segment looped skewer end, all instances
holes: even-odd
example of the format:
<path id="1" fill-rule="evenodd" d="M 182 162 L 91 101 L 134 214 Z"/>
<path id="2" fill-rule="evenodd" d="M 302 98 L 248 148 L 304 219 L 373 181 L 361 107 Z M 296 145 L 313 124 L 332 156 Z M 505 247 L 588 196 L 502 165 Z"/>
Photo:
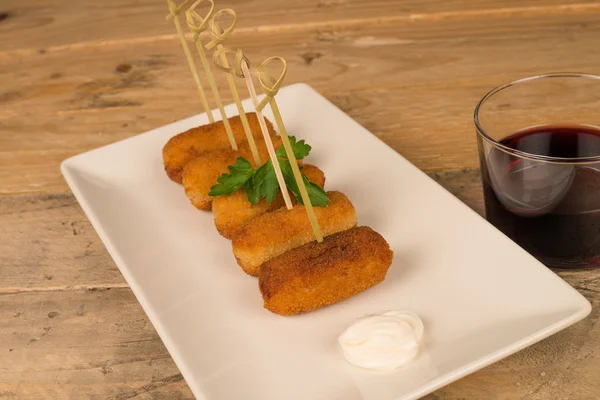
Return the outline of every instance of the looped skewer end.
<path id="1" fill-rule="evenodd" d="M 205 0 L 197 0 L 186 12 L 186 22 L 190 30 L 193 34 L 193 39 L 194 41 L 198 40 L 200 34 L 208 28 L 209 22 L 213 15 L 215 5 L 214 0 L 207 0 L 210 4 L 210 9 L 204 17 L 200 16 L 196 11 L 197 6 Z"/>
<path id="2" fill-rule="evenodd" d="M 175 17 L 179 15 L 181 11 L 191 0 L 184 0 L 182 4 L 178 6 L 177 5 L 174 0 L 167 0 L 167 4 L 169 12 L 170 13 L 166 16 L 166 20 L 168 21 Z"/>
<path id="3" fill-rule="evenodd" d="M 232 9 L 221 9 L 215 13 L 209 22 L 210 31 L 212 39 L 209 43 L 206 44 L 206 49 L 209 50 L 223 43 L 227 38 L 233 31 L 235 27 L 237 20 L 237 16 L 236 12 Z M 218 22 L 218 20 L 221 16 L 226 14 L 232 16 L 233 20 L 230 25 L 226 30 L 222 29 Z"/>
<path id="4" fill-rule="evenodd" d="M 245 56 L 242 49 L 238 49 L 234 50 L 230 48 L 226 48 L 222 47 L 213 53 L 213 62 L 218 69 L 229 74 L 235 75 L 241 78 L 245 78 L 244 74 L 242 70 L 242 63 L 244 62 L 249 69 L 250 63 L 249 59 Z M 229 67 L 229 63 L 227 61 L 227 54 L 235 54 L 235 58 L 234 67 Z"/>
<path id="5" fill-rule="evenodd" d="M 244 54 L 242 49 L 238 48 L 236 51 L 235 68 L 235 75 L 241 78 L 245 78 L 245 76 L 243 72 L 242 63 L 245 63 L 246 68 L 249 70 L 250 68 L 250 64 L 249 60 Z"/>
<path id="6" fill-rule="evenodd" d="M 280 89 L 287 72 L 287 64 L 284 58 L 276 55 L 265 60 L 257 67 L 259 83 L 265 95 L 262 101 L 258 104 L 257 109 L 261 110 L 273 99 Z M 281 62 L 283 69 L 278 79 L 276 80 L 267 72 L 265 67 L 270 64 L 277 61 Z"/>

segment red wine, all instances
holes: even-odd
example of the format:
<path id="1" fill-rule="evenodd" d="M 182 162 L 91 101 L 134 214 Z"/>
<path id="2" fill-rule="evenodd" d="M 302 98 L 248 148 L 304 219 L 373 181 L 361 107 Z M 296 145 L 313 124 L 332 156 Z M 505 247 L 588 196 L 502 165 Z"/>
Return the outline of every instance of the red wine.
<path id="1" fill-rule="evenodd" d="M 600 156 L 600 129 L 582 125 L 566 126 L 540 126 L 520 131 L 500 141 L 505 146 L 534 156 L 530 157 L 519 157 L 495 148 L 482 158 L 482 173 L 487 219 L 526 250 L 549 266 L 569 268 L 600 266 L 600 162 L 572 163 L 573 159 Z M 561 162 L 547 162 L 535 156 L 545 156 L 561 158 Z"/>

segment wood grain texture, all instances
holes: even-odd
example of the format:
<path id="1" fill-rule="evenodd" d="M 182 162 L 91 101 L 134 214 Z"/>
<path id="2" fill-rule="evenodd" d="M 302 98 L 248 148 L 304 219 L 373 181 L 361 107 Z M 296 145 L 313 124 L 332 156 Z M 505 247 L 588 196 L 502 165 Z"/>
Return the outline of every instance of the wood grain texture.
<path id="1" fill-rule="evenodd" d="M 69 156 L 129 137 L 201 111 L 173 27 L 164 21 L 164 0 L 29 0 L 3 0 L 0 4 L 0 399 L 194 399 L 186 384 L 155 331 L 60 175 L 59 163 Z M 480 214 L 483 210 L 472 118 L 473 106 L 490 88 L 513 79 L 542 72 L 571 70 L 598 73 L 597 39 L 600 32 L 600 4 L 595 0 L 288 0 L 225 0 L 217 4 L 236 8 L 241 18 L 230 45 L 243 47 L 254 63 L 274 54 L 285 56 L 290 66 L 287 83 L 307 82 Z M 600 399 L 600 310 L 600 270 L 559 272 L 560 276 L 591 300 L 594 309 L 587 319 L 539 343 L 425 397 L 429 400 L 495 399 Z M 227 91 L 221 91 L 225 101 L 232 101 Z"/>
<path id="2" fill-rule="evenodd" d="M 594 9 L 598 6 L 594 0 L 538 0 L 525 3 L 519 0 L 504 0 L 500 3 L 486 0 L 405 0 L 401 2 L 393 0 L 362 1 L 358 0 L 226 0 L 217 2 L 217 8 L 234 8 L 240 17 L 237 31 L 241 33 L 290 30 L 304 30 L 308 27 L 325 27 L 348 24 L 362 25 L 366 22 L 375 24 L 382 20 L 403 20 L 436 19 L 457 16 L 483 17 L 495 13 L 512 13 L 516 8 L 518 13 L 534 14 Z M 149 37 L 174 36 L 173 26 L 165 21 L 166 1 L 105 0 L 101 2 L 89 0 L 80 1 L 58 0 L 49 1 L 41 0 L 3 0 L 0 11 L 5 15 L 0 26 L 0 51 L 11 49 L 28 49 L 36 51 L 50 48 L 63 47 L 78 43 L 97 42 L 104 44 L 112 44 L 117 41 L 130 40 L 134 41 Z"/>
<path id="3" fill-rule="evenodd" d="M 430 171 L 477 167 L 477 160 L 472 115 L 475 104 L 489 89 L 503 82 L 540 72 L 540 65 L 554 71 L 573 70 L 593 72 L 600 63 L 600 54 L 594 50 L 600 29 L 599 11 L 515 17 L 507 14 L 485 19 L 451 19 L 373 25 L 349 28 L 309 29 L 304 32 L 265 33 L 237 37 L 233 43 L 244 47 L 252 60 L 261 60 L 273 54 L 283 54 L 291 65 L 287 83 L 308 82 L 346 112 L 423 170 Z M 191 80 L 175 38 L 146 43 L 117 43 L 113 45 L 51 51 L 44 54 L 6 56 L 0 68 L 0 80 L 8 83 L 0 100 L 0 193 L 60 193 L 68 190 L 58 171 L 58 163 L 69 156 L 157 127 L 200 111 L 199 103 L 190 87 Z M 224 101 L 231 101 L 228 91 L 223 91 Z"/>
<path id="4" fill-rule="evenodd" d="M 0 294 L 27 291 L 44 290 L 49 291 L 85 288 L 96 289 L 107 287 L 126 287 L 124 280 L 90 223 L 82 212 L 72 194 L 28 197 L 0 197 L 0 266 Z"/>
<path id="5" fill-rule="evenodd" d="M 0 294 L 0 399 L 143 399 L 158 398 L 169 399 L 193 399 L 192 395 L 157 334 L 129 288 L 99 289 Z"/>

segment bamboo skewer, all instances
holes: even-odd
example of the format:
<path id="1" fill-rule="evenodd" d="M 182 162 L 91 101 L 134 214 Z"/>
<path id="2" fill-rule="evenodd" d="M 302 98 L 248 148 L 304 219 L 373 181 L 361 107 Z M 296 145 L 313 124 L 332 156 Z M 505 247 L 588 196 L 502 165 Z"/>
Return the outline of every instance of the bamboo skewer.
<path id="1" fill-rule="evenodd" d="M 184 34 L 179 18 L 179 14 L 181 11 L 191 0 L 186 0 L 178 7 L 174 1 L 175 0 L 167 0 L 167 4 L 170 12 L 166 17 L 167 21 L 173 19 L 181 43 L 192 75 L 196 85 L 201 102 L 208 117 L 210 123 L 214 123 L 214 118 L 211 110 L 209 107 L 208 102 L 197 71 L 196 66 Z"/>
<path id="2" fill-rule="evenodd" d="M 286 207 L 288 210 L 293 207 L 290 196 L 288 191 L 282 188 L 287 188 L 283 175 L 266 123 L 265 118 L 261 111 L 255 108 L 256 114 L 270 159 L 273 165 L 274 171 L 283 196 Z M 239 49 L 236 52 L 235 75 L 245 78 L 249 93 L 255 107 L 259 103 L 254 85 L 251 78 L 251 75 L 248 69 L 249 61 L 243 54 L 243 50 Z M 218 68 L 229 74 L 233 75 L 234 71 L 228 66 L 226 67 L 221 64 L 222 57 L 227 53 L 235 53 L 232 49 L 222 48 L 213 53 L 213 61 Z M 243 72 L 244 68 L 246 72 Z"/>
<path id="3" fill-rule="evenodd" d="M 239 114 L 250 149 L 257 167 L 261 167 L 262 163 L 250 126 L 231 71 L 225 53 L 220 50 L 224 49 L 222 44 L 233 31 L 237 20 L 235 11 L 231 9 L 222 9 L 213 15 L 209 22 L 210 31 L 212 39 L 206 46 L 208 50 L 215 48 L 215 55 L 213 61 L 218 57 L 220 65 L 224 68 L 221 68 L 225 73 L 228 84 L 238 110 Z M 233 18 L 231 25 L 228 29 L 224 30 L 219 26 L 217 20 L 220 16 L 227 14 L 231 15 Z M 218 66 L 219 64 L 215 61 Z"/>
<path id="4" fill-rule="evenodd" d="M 259 102 L 249 69 L 249 62 L 240 49 L 236 52 L 236 75 L 244 78 L 252 99 L 261 129 L 287 209 L 292 209 L 292 204 L 270 135 L 262 111 L 266 105 L 270 104 L 296 182 L 317 242 L 323 242 L 323 236 L 314 211 L 303 177 L 301 173 L 280 112 L 275 97 L 281 87 L 287 71 L 287 63 L 282 57 L 276 56 L 268 58 L 257 68 L 259 83 L 265 94 L 264 99 Z M 209 23 L 212 39 L 206 46 L 207 50 L 217 48 L 212 58 L 218 68 L 224 70 L 232 93 L 239 111 L 243 126 L 257 167 L 261 164 L 255 141 L 251 131 L 232 76 L 232 72 L 227 60 L 226 51 L 232 51 L 223 48 L 222 43 L 234 29 L 236 22 L 236 12 L 231 9 L 221 9 L 210 18 L 214 5 L 214 0 L 210 0 L 211 8 L 207 18 L 200 17 L 193 9 L 204 0 L 197 0 L 186 14 L 188 26 L 194 33 L 193 37 L 210 85 L 220 110 L 233 149 L 237 151 L 237 146 L 221 101 L 212 72 L 198 35 L 206 28 L 206 20 L 210 17 Z M 178 7 L 173 0 L 167 0 L 170 13 L 166 20 L 173 19 L 191 71 L 210 122 L 215 122 L 208 105 L 194 62 L 179 21 L 179 12 L 192 0 L 186 0 Z M 264 67 L 275 61 L 280 61 L 283 65 L 283 70 L 279 78 L 274 82 Z M 224 30 L 219 27 L 217 18 L 225 14 L 233 15 L 233 21 L 228 29 Z M 194 18 L 198 21 L 199 25 L 194 25 Z"/>
<path id="5" fill-rule="evenodd" d="M 196 46 L 205 74 L 221 115 L 224 126 L 232 149 L 237 151 L 238 147 L 227 116 L 213 75 L 212 70 L 205 53 L 204 48 L 200 40 L 200 35 L 202 31 L 206 30 L 208 21 L 210 20 L 214 10 L 214 0 L 208 0 L 211 4 L 210 10 L 204 18 L 195 12 L 196 7 L 204 0 L 197 0 L 186 12 L 186 21 L 189 28 L 193 34 L 192 38 Z"/>
<path id="6" fill-rule="evenodd" d="M 258 104 L 255 103 L 257 112 L 262 109 L 268 104 L 270 105 L 282 139 L 283 144 L 290 162 L 293 174 L 297 184 L 314 233 L 318 243 L 323 242 L 323 236 L 319 225 L 301 173 L 299 169 L 296 157 L 291 146 L 287 132 L 280 112 L 275 97 L 281 87 L 287 71 L 287 62 L 281 57 L 275 56 L 267 59 L 257 67 L 259 82 L 265 94 L 265 98 Z M 283 65 L 283 69 L 279 78 L 273 83 L 271 78 L 264 67 L 275 61 L 280 61 Z M 248 68 L 246 67 L 244 74 L 249 76 Z M 241 67 L 244 68 L 244 62 Z"/>
<path id="7" fill-rule="evenodd" d="M 251 76 L 248 65 L 249 65 L 248 60 L 241 57 L 240 63 L 242 75 L 246 82 L 247 87 L 253 102 L 258 119 L 272 163 L 273 163 L 274 169 L 286 207 L 288 210 L 292 209 L 293 205 L 285 182 L 281 168 L 278 161 L 277 156 L 268 131 L 263 113 L 257 107 L 259 103 L 255 88 Z M 239 54 L 244 54 L 239 50 L 238 50 Z"/>

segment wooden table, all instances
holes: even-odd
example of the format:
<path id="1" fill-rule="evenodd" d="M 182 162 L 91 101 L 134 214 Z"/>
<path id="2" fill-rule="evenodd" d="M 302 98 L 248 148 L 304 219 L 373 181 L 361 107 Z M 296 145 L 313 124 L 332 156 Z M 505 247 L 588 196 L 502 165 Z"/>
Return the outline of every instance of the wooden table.
<path id="1" fill-rule="evenodd" d="M 69 156 L 149 130 L 201 111 L 173 26 L 165 22 L 165 3 L 161 0 L 29 0 L 0 0 L 0 399 L 192 399 L 192 394 L 155 331 L 61 177 L 58 164 Z M 472 113 L 475 103 L 490 88 L 516 78 L 551 71 L 599 72 L 600 4 L 595 0 L 246 0 L 221 2 L 235 7 L 241 18 L 231 46 L 242 46 L 253 61 L 282 54 L 289 62 L 288 83 L 307 82 L 478 212 L 483 212 Z M 600 399 L 600 270 L 558 273 L 594 304 L 592 315 L 571 328 L 426 397 L 430 399 Z"/>

